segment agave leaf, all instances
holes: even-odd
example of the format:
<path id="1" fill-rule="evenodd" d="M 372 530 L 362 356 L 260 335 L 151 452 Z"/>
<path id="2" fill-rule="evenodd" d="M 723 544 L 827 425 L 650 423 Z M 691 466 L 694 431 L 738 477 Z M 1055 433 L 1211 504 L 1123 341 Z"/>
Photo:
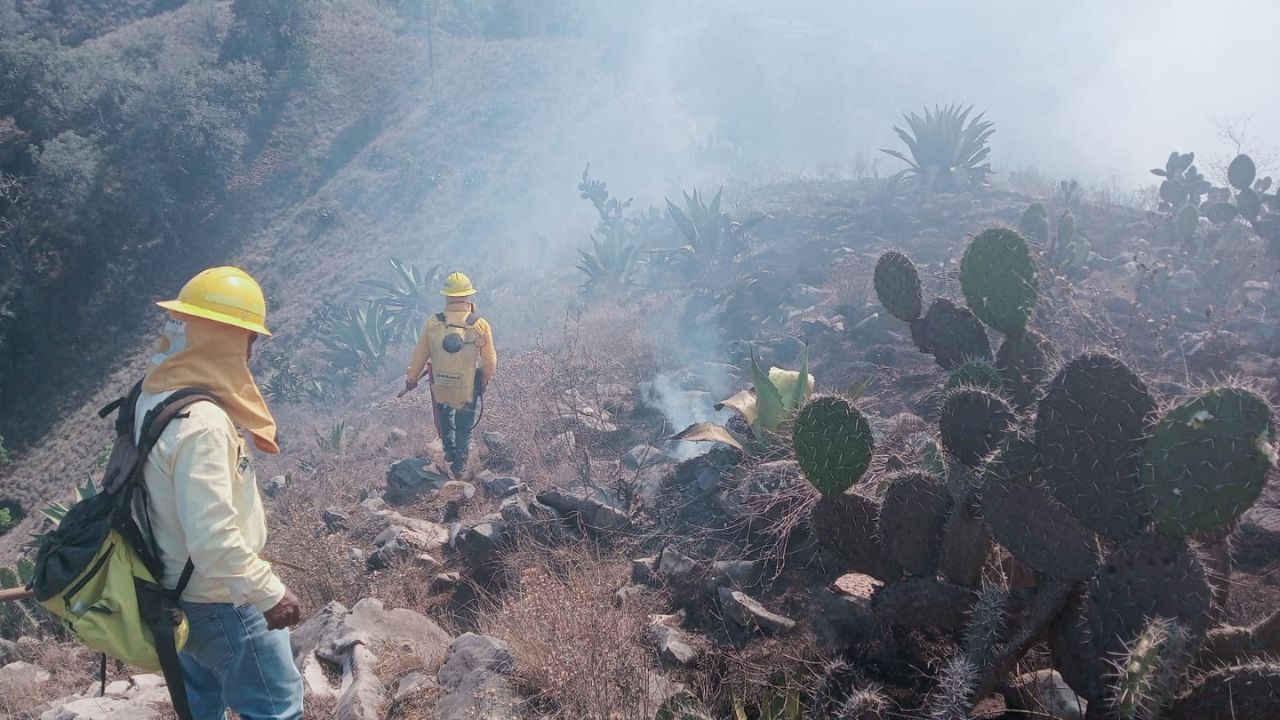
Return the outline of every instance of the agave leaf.
<path id="1" fill-rule="evenodd" d="M 761 429 L 772 430 L 781 424 L 785 408 L 781 391 L 761 368 L 753 352 L 751 358 L 752 379 L 756 390 L 757 424 Z"/>
<path id="2" fill-rule="evenodd" d="M 754 390 L 743 390 L 726 399 L 714 405 L 714 409 L 720 411 L 726 407 L 738 413 L 749 425 L 755 426 L 757 418 L 757 398 Z"/>
<path id="3" fill-rule="evenodd" d="M 709 422 L 694 423 L 674 436 L 671 436 L 670 440 L 690 442 L 719 442 L 745 452 L 744 444 L 727 429 L 721 425 Z"/>
<path id="4" fill-rule="evenodd" d="M 797 381 L 789 399 L 789 407 L 798 407 L 806 401 L 809 393 L 807 392 L 810 382 L 808 366 L 809 355 L 809 351 L 806 345 L 801 355 L 800 368 Z"/>

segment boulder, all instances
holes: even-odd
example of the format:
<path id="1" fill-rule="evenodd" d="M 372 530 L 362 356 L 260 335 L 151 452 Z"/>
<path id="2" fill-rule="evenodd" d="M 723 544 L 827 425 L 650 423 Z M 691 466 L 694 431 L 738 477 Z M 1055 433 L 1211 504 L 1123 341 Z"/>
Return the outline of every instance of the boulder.
<path id="1" fill-rule="evenodd" d="M 650 445 L 637 445 L 627 452 L 623 458 L 623 462 L 624 466 L 632 470 L 638 470 L 647 466 L 660 463 L 666 459 L 663 451 Z"/>
<path id="2" fill-rule="evenodd" d="M 432 558 L 433 553 L 439 553 L 447 537 L 441 537 L 445 532 L 442 527 L 438 533 L 428 535 L 417 531 L 395 526 L 390 526 L 375 539 L 376 549 L 371 553 L 366 561 L 366 567 L 370 570 L 381 570 L 388 569 L 398 563 L 410 560 L 424 562 L 421 557 Z M 438 561 L 431 560 L 438 565 Z"/>
<path id="3" fill-rule="evenodd" d="M 537 495 L 537 500 L 553 509 L 563 517 L 575 520 L 589 530 L 608 532 L 621 531 L 630 525 L 630 518 L 618 501 L 601 488 L 562 488 L 554 487 Z"/>
<path id="4" fill-rule="evenodd" d="M 497 570 L 505 531 L 505 523 L 499 520 L 481 522 L 460 532 L 455 540 L 455 547 L 475 575 L 480 579 L 490 579 Z"/>
<path id="5" fill-rule="evenodd" d="M 708 591 L 714 591 L 720 587 L 724 586 L 740 588 L 749 588 L 758 584 L 764 572 L 764 565 L 761 561 L 739 560 L 737 561 L 716 561 L 711 564 L 711 572 L 707 582 Z"/>
<path id="6" fill-rule="evenodd" d="M 871 606 L 871 598 L 882 583 L 869 575 L 849 574 L 838 579 L 831 588 L 819 590 L 813 597 L 814 630 L 819 644 L 824 650 L 840 653 L 853 646 L 861 646 L 877 637 L 881 630 Z"/>
<path id="7" fill-rule="evenodd" d="M 388 471 L 386 489 L 383 494 L 383 500 L 393 505 L 407 505 L 423 495 L 437 490 L 450 479 L 438 470 L 429 458 L 411 458 L 393 464 Z"/>
<path id="8" fill-rule="evenodd" d="M 507 678 L 514 669 L 514 659 L 505 642 L 488 636 L 466 633 L 457 638 L 450 647 L 445 661 L 438 672 L 438 682 L 446 694 L 437 701 L 434 717 L 440 720 L 515 720 L 519 717 L 517 697 Z"/>
<path id="9" fill-rule="evenodd" d="M 450 592 L 458 586 L 462 581 L 460 573 L 456 572 L 444 572 L 436 575 L 432 580 L 429 588 L 432 593 L 443 593 Z"/>
<path id="10" fill-rule="evenodd" d="M 668 547 L 662 550 L 657 562 L 657 574 L 668 582 L 679 583 L 689 582 L 694 576 L 698 569 L 698 563 L 694 560 L 672 548 Z"/>
<path id="11" fill-rule="evenodd" d="M 744 629 L 758 628 L 764 632 L 778 634 L 789 632 L 795 627 L 796 621 L 768 610 L 759 602 L 743 593 L 722 586 L 718 591 L 719 601 L 725 617 Z"/>
<path id="12" fill-rule="evenodd" d="M 1024 712 L 1045 713 L 1060 720 L 1084 720 L 1088 707 L 1088 702 L 1074 693 L 1059 673 L 1055 670 L 1041 670 L 1021 675 L 1011 683 L 1009 694 L 1006 699 L 1010 708 Z"/>
<path id="13" fill-rule="evenodd" d="M 658 559 L 656 556 L 633 559 L 631 561 L 631 581 L 634 583 L 645 584 L 649 584 L 653 582 L 657 579 L 657 567 Z"/>
<path id="14" fill-rule="evenodd" d="M 412 671 L 397 680 L 393 686 L 391 696 L 393 703 L 402 703 L 420 693 L 438 686 L 436 679 L 417 671 Z"/>
<path id="15" fill-rule="evenodd" d="M 350 528 L 350 521 L 347 513 L 334 508 L 330 508 L 323 511 L 321 518 L 325 525 L 326 531 L 330 534 L 346 531 Z"/>
<path id="16" fill-rule="evenodd" d="M 671 615 L 651 615 L 646 630 L 646 636 L 658 652 L 663 662 L 677 666 L 687 666 L 693 664 L 698 658 L 699 652 L 688 644 L 679 626 L 682 619 L 678 613 Z"/>
<path id="17" fill-rule="evenodd" d="M 275 475 L 262 484 L 262 491 L 268 498 L 274 498 L 281 494 L 286 488 L 288 484 L 288 477 L 285 475 Z"/>
<path id="18" fill-rule="evenodd" d="M 494 431 L 481 432 L 481 438 L 488 451 L 485 460 L 486 466 L 496 472 L 513 472 L 516 468 L 516 456 L 515 447 L 504 433 Z"/>
<path id="19" fill-rule="evenodd" d="M 21 686 L 25 687 L 46 682 L 51 678 L 50 672 L 42 667 L 23 661 L 15 661 L 0 667 L 0 684 L 5 684 L 16 687 Z"/>
<path id="20" fill-rule="evenodd" d="M 487 497 L 491 499 L 504 499 L 516 494 L 528 488 L 520 478 L 506 475 L 501 475 L 488 471 L 483 471 L 475 477 Z"/>
<path id="21" fill-rule="evenodd" d="M 388 447 L 400 444 L 408 439 L 409 435 L 408 431 L 401 428 L 391 428 L 388 432 L 386 444 Z"/>

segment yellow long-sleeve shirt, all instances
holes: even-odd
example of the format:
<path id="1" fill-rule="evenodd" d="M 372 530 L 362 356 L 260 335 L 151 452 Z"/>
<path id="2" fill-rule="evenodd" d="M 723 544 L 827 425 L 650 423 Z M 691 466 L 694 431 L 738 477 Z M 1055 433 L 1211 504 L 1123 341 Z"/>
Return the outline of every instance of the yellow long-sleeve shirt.
<path id="1" fill-rule="evenodd" d="M 163 432 L 144 466 L 144 481 L 149 495 L 152 530 L 164 564 L 163 586 L 174 588 L 189 556 L 196 569 L 182 597 L 191 602 L 228 602 L 236 605 L 251 604 L 262 612 L 274 607 L 285 595 L 285 587 L 260 555 L 268 537 L 263 506 L 249 449 L 227 413 L 212 403 L 200 401 L 184 409 L 185 417 L 175 418 Z M 140 395 L 135 417 L 141 418 L 172 392 Z"/>
<path id="2" fill-rule="evenodd" d="M 484 318 L 479 318 L 475 325 L 476 332 L 482 336 L 485 342 L 480 348 L 480 365 L 487 383 L 496 375 L 498 358 L 493 340 L 491 327 Z M 430 340 L 426 331 L 428 323 L 425 323 L 412 354 L 406 377 L 412 383 L 416 383 L 420 378 L 430 358 Z M 466 304 L 458 309 L 451 309 L 455 306 L 447 306 L 445 312 L 446 321 L 453 324 L 463 324 L 471 314 L 470 304 Z"/>

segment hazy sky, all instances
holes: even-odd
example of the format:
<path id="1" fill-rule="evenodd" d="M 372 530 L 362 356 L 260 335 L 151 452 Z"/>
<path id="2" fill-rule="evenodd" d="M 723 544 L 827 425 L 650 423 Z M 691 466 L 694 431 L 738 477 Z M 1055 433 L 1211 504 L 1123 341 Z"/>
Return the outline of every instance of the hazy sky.
<path id="1" fill-rule="evenodd" d="M 1228 153 L 1214 122 L 1248 120 L 1253 152 L 1265 158 L 1280 142 L 1280 47 L 1280 3 L 1239 0 L 1225 2 L 1100 0 L 1049 2 L 912 0 L 871 2 L 827 0 L 659 0 L 630 7 L 600 2 L 592 30 L 614 47 L 623 85 L 655 102 L 656 125 L 666 130 L 730 137 L 753 157 L 798 170 L 850 169 L 856 157 L 879 158 L 882 176 L 900 166 L 874 149 L 897 144 L 890 129 L 904 111 L 935 103 L 972 103 L 998 125 L 992 151 L 998 172 L 1033 165 L 1050 177 L 1075 175 L 1087 182 L 1135 186 L 1153 181 L 1146 169 L 1162 165 L 1170 150 L 1195 151 L 1207 160 Z"/>

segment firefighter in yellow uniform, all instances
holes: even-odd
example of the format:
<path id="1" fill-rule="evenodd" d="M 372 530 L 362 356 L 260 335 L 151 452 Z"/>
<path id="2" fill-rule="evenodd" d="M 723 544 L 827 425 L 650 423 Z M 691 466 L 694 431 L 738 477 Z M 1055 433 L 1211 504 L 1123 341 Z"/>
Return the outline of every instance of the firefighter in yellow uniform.
<path id="1" fill-rule="evenodd" d="M 474 300 L 476 290 L 470 279 L 461 272 L 453 272 L 446 279 L 442 293 L 446 299 L 444 311 L 429 318 L 423 327 L 407 371 L 406 392 L 415 389 L 425 370 L 431 387 L 436 421 L 446 459 L 455 475 L 461 475 L 467 466 L 471 433 L 476 423 L 476 402 L 496 373 L 497 356 L 489 323 L 477 315 Z"/>

